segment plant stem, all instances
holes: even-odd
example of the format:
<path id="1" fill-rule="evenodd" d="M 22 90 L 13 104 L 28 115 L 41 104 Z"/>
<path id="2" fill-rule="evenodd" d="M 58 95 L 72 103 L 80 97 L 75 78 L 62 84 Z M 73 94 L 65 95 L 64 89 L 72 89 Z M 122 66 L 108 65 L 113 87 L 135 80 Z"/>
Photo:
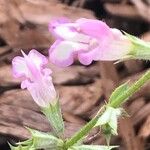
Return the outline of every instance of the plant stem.
<path id="1" fill-rule="evenodd" d="M 76 133 L 73 137 L 66 142 L 66 147 L 68 148 L 76 143 L 81 139 L 84 137 L 82 136 L 84 136 L 89 133 L 89 132 L 93 127 L 96 123 L 99 117 L 96 117 L 94 118 L 82 128 L 81 129 L 80 131 Z"/>
<path id="2" fill-rule="evenodd" d="M 84 126 L 83 126 L 79 132 L 75 133 L 75 135 L 74 135 L 67 141 L 66 142 L 66 146 L 65 146 L 67 150 L 70 146 L 71 146 L 78 142 L 79 141 L 90 132 L 93 127 L 94 127 L 97 122 L 99 118 L 102 113 L 102 111 L 104 107 L 104 105 L 99 111 L 95 117 L 89 122 Z"/>
<path id="3" fill-rule="evenodd" d="M 150 70 L 148 71 L 137 81 L 128 88 L 126 92 L 123 93 L 123 94 L 116 98 L 116 100 L 111 102 L 109 105 L 110 106 L 116 108 L 120 106 L 122 104 L 127 101 L 129 97 L 139 90 L 149 79 L 150 81 Z"/>
<path id="4" fill-rule="evenodd" d="M 130 86 L 129 89 L 116 99 L 116 100 L 109 104 L 109 106 L 116 108 L 118 107 L 125 102 L 126 102 L 127 99 L 133 94 L 141 88 L 150 78 L 150 71 L 147 71 L 141 78 L 132 85 L 131 84 L 131 88 Z M 75 133 L 75 135 L 73 135 L 67 142 L 66 140 L 65 147 L 67 149 L 79 141 L 89 133 L 93 127 L 94 127 L 103 111 L 104 105 L 99 111 L 95 117 L 89 122 L 84 126 L 83 126 L 79 132 Z"/>

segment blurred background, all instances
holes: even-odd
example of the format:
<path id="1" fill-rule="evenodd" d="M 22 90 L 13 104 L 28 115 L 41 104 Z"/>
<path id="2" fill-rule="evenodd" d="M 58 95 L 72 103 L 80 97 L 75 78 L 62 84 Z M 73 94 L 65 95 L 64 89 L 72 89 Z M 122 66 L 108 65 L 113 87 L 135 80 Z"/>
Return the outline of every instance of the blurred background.
<path id="1" fill-rule="evenodd" d="M 23 127 L 26 126 L 43 131 L 50 131 L 51 129 L 47 121 L 39 110 L 38 106 L 34 103 L 28 91 L 20 89 L 20 82 L 12 77 L 11 68 L 11 61 L 14 56 L 21 54 L 19 50 L 23 49 L 27 53 L 33 48 L 34 48 L 46 55 L 48 54 L 48 49 L 55 39 L 48 31 L 48 23 L 52 18 L 61 17 L 67 17 L 73 20 L 84 17 L 87 18 L 100 19 L 107 23 L 110 27 L 114 27 L 127 32 L 150 42 L 150 0 L 0 0 L 0 150 L 9 150 L 7 142 L 14 143 L 30 137 L 30 133 Z M 73 65 L 65 69 L 61 69 L 49 64 L 53 71 L 53 80 L 57 90 L 59 92 L 63 113 L 63 117 L 65 121 L 66 129 L 65 134 L 67 138 L 79 129 L 94 116 L 97 111 L 107 100 L 114 88 L 125 81 L 130 79 L 131 83 L 138 79 L 150 66 L 150 61 L 138 61 L 132 60 L 123 62 L 114 65 L 113 62 L 95 62 L 89 66 L 86 67 L 77 62 Z M 137 93 L 133 96 L 124 107 L 130 116 L 119 120 L 119 136 L 112 138 L 111 144 L 120 145 L 119 150 L 150 150 L 150 83 L 148 83 Z M 106 142 L 100 133 L 100 129 L 94 129 L 84 141 L 87 144 L 103 144 Z"/>

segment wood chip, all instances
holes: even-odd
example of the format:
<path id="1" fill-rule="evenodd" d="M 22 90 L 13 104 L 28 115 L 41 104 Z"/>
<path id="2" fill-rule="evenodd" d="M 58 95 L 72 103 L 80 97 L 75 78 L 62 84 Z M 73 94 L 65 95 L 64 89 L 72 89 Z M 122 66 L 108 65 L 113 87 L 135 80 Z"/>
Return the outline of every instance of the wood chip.
<path id="1" fill-rule="evenodd" d="M 60 68 L 54 65 L 50 64 L 49 66 L 52 70 L 53 72 L 52 77 L 53 75 L 53 82 L 58 85 L 60 84 L 71 85 L 77 85 L 88 84 L 94 82 L 94 80 L 99 74 L 99 70 L 98 72 L 99 67 L 98 64 L 94 65 L 90 66 L 92 67 L 78 66 L 73 66 L 73 65 L 69 67 L 65 68 Z"/>
<path id="2" fill-rule="evenodd" d="M 141 128 L 139 132 L 139 136 L 145 139 L 149 137 L 150 135 L 150 115 L 149 115 L 144 123 Z"/>
<path id="3" fill-rule="evenodd" d="M 0 67 L 0 86 L 13 86 L 18 84 L 21 82 L 19 80 L 14 78 L 12 74 L 12 69 L 10 65 L 5 65 L 2 67 Z"/>
<path id="4" fill-rule="evenodd" d="M 124 140 L 125 148 L 125 149 L 130 150 L 143 150 L 143 146 L 141 142 L 139 140 L 135 135 L 133 128 L 133 126 L 131 118 L 126 118 L 124 119 L 122 118 L 120 119 L 121 123 L 121 127 L 120 125 L 119 130 L 123 140 Z M 138 144 L 137 142 L 138 140 Z"/>
<path id="5" fill-rule="evenodd" d="M 48 122 L 44 116 L 40 113 L 39 108 L 35 103 L 27 90 L 13 90 L 6 92 L 0 96 L 0 113 L 1 111 L 0 120 L 0 134 L 2 134 L 20 138 L 21 139 L 25 139 L 30 137 L 30 135 L 28 131 L 24 128 L 24 126 L 28 126 L 28 127 L 36 129 L 42 131 L 47 131 L 47 132 L 51 130 L 50 126 Z M 66 137 L 70 136 L 80 128 L 84 123 L 84 121 L 82 119 L 75 117 L 74 121 L 76 121 L 74 123 L 70 123 L 66 122 L 65 124 L 66 128 L 65 135 Z M 68 116 L 66 116 L 66 114 L 65 112 L 66 121 L 68 117 L 68 121 L 70 122 Z M 72 121 L 74 115 L 72 115 L 71 118 Z"/>
<path id="6" fill-rule="evenodd" d="M 62 105 L 65 111 L 68 111 L 74 114 L 81 115 L 86 115 L 86 112 L 92 109 L 102 95 L 101 81 L 99 80 L 95 81 L 97 82 L 84 86 L 86 85 L 78 86 L 62 86 L 58 87 L 58 90 L 60 97 Z"/>
<path id="7" fill-rule="evenodd" d="M 132 116 L 136 115 L 137 112 L 141 110 L 140 109 L 145 105 L 145 100 L 142 96 L 141 98 L 138 98 L 133 101 L 129 106 L 128 108 L 129 112 Z"/>
<path id="8" fill-rule="evenodd" d="M 36 5 L 32 3 L 24 3 L 19 6 L 20 11 L 22 12 L 24 18 L 28 21 L 38 24 L 48 24 L 51 19 L 59 17 L 65 17 L 69 18 L 73 20 L 75 20 L 79 18 L 95 18 L 92 12 L 90 11 L 79 8 L 66 6 L 66 5 L 58 3 L 57 4 L 49 1 L 46 5 Z M 43 10 L 44 8 L 44 12 Z"/>
<path id="9" fill-rule="evenodd" d="M 139 110 L 133 117 L 133 124 L 136 125 L 145 119 L 150 115 L 150 103 L 147 104 L 143 106 L 145 107 L 141 107 L 143 108 Z"/>
<path id="10" fill-rule="evenodd" d="M 127 60 L 129 61 L 125 61 L 124 63 L 127 69 L 128 73 L 132 73 L 130 74 L 135 73 L 142 71 L 143 69 L 143 62 L 139 60 Z"/>
<path id="11" fill-rule="evenodd" d="M 135 7 L 131 5 L 125 4 L 117 4 L 108 3 L 104 4 L 105 9 L 110 13 L 110 14 L 121 17 L 125 17 L 135 19 L 140 18 L 141 20 L 141 17 Z"/>

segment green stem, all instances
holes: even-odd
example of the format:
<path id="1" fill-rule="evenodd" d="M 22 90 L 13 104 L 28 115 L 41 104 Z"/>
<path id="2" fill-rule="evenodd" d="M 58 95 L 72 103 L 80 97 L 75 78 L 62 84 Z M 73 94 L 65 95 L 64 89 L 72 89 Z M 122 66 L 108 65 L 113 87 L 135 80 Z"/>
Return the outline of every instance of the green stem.
<path id="1" fill-rule="evenodd" d="M 66 147 L 65 145 L 66 149 L 67 149 L 79 141 L 90 132 L 93 127 L 94 127 L 97 122 L 99 118 L 102 113 L 102 111 L 104 107 L 102 107 L 94 118 L 84 126 L 83 126 L 79 132 L 75 133 L 75 135 L 73 135 L 66 143 Z"/>
<path id="2" fill-rule="evenodd" d="M 136 82 L 125 92 L 114 101 L 108 105 L 115 108 L 118 107 L 127 100 L 130 96 L 141 88 L 150 78 L 150 71 L 148 71 Z M 94 127 L 103 111 L 102 111 L 104 107 L 102 107 L 94 118 L 88 123 L 83 127 L 81 129 L 79 132 L 75 133 L 75 135 L 73 135 L 70 139 L 66 141 L 65 145 L 65 149 L 67 149 L 78 142 L 79 141 L 89 133 L 93 127 Z"/>
<path id="3" fill-rule="evenodd" d="M 116 108 L 120 106 L 122 104 L 127 101 L 129 97 L 139 90 L 149 79 L 150 81 L 150 71 L 147 71 L 141 78 L 128 88 L 126 92 L 123 93 L 123 94 L 116 98 L 116 100 L 111 102 L 109 105 L 110 106 Z"/>
<path id="4" fill-rule="evenodd" d="M 81 139 L 84 138 L 82 137 L 89 133 L 89 131 L 93 128 L 97 121 L 99 117 L 96 117 L 94 118 L 82 128 L 81 129 L 80 131 L 76 133 L 73 137 L 66 142 L 66 147 L 68 148 L 76 143 Z"/>

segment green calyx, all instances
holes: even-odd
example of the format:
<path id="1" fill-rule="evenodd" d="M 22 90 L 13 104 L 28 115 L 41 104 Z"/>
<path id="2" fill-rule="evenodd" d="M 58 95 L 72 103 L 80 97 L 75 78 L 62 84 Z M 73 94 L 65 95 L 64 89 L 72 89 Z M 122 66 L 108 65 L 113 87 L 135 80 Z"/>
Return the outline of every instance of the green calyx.
<path id="1" fill-rule="evenodd" d="M 48 105 L 50 106 L 42 108 L 41 110 L 46 117 L 50 123 L 54 131 L 54 133 L 57 137 L 62 138 L 63 138 L 64 134 L 64 124 L 61 111 L 60 105 L 58 100 L 56 100 L 55 103 L 51 104 Z"/>
<path id="2" fill-rule="evenodd" d="M 127 56 L 125 57 L 132 59 L 137 59 L 150 60 L 150 42 L 146 42 L 134 36 L 124 32 L 126 36 L 130 41 L 132 44 L 131 48 Z"/>

